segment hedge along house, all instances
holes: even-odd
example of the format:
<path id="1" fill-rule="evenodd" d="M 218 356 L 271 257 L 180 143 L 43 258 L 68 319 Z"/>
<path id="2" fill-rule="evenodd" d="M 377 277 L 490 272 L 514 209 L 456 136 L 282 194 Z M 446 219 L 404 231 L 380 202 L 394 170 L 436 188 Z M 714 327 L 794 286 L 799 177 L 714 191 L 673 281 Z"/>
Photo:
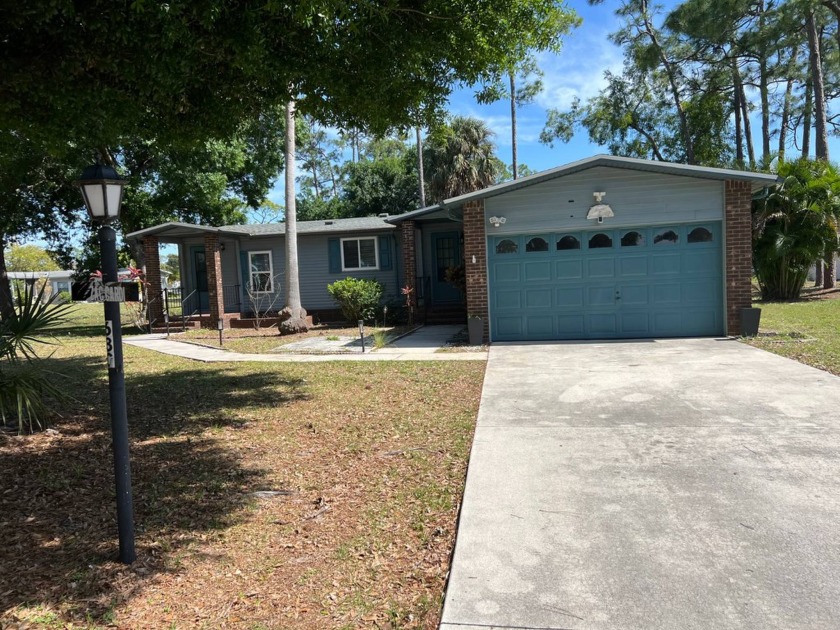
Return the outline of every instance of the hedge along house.
<path id="1" fill-rule="evenodd" d="M 736 335 L 740 332 L 740 310 L 751 305 L 751 201 L 754 194 L 777 181 L 773 175 L 600 155 L 445 201 L 440 204 L 387 219 L 400 228 L 406 283 L 431 273 L 433 300 L 446 264 L 462 255 L 465 267 L 468 314 L 485 318 L 485 341 L 507 341 Z"/>
<path id="2" fill-rule="evenodd" d="M 285 224 L 232 225 L 212 227 L 181 223 L 166 223 L 128 234 L 127 241 L 142 243 L 150 325 L 161 326 L 165 312 L 182 313 L 214 329 L 220 319 L 231 323 L 252 316 L 255 311 L 278 311 L 284 307 L 285 255 Z M 345 277 L 376 279 L 384 285 L 384 295 L 397 298 L 402 275 L 397 256 L 396 228 L 381 216 L 375 217 L 297 222 L 299 273 L 302 306 L 317 319 L 337 319 L 337 307 L 327 291 L 328 284 Z M 160 267 L 160 244 L 173 244 L 178 246 L 181 280 L 181 291 L 162 291 Z"/>

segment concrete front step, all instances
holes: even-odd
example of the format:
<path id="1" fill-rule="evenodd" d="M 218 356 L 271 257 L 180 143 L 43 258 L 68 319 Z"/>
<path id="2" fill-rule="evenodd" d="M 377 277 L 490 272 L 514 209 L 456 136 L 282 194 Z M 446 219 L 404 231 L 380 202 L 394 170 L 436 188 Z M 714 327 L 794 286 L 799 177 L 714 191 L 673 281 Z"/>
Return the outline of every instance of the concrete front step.
<path id="1" fill-rule="evenodd" d="M 449 308 L 439 308 L 429 311 L 426 315 L 425 320 L 427 324 L 461 324 L 466 325 L 467 316 L 466 309 L 455 307 Z"/>

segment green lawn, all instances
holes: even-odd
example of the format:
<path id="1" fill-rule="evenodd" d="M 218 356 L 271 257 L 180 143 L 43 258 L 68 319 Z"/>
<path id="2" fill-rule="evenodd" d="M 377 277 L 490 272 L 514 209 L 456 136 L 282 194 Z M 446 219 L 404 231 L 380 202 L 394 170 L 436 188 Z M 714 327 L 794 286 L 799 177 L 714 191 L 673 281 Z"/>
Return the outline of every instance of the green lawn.
<path id="1" fill-rule="evenodd" d="M 753 305 L 762 309 L 760 332 L 759 337 L 745 340 L 752 345 L 802 362 L 815 367 L 840 375 L 840 299 L 813 299 L 787 303 L 757 302 Z"/>
<path id="2" fill-rule="evenodd" d="M 131 569 L 114 562 L 117 549 L 102 314 L 100 305 L 77 305 L 74 320 L 60 329 L 47 366 L 73 397 L 57 409 L 51 431 L 30 436 L 0 436 L 0 522 L 4 546 L 0 558 L 0 626 L 65 627 L 436 628 L 484 372 L 481 362 L 427 362 L 202 364 L 126 346 L 125 359 L 139 559 Z M 279 492 L 265 498 L 250 493 L 266 490 Z"/>

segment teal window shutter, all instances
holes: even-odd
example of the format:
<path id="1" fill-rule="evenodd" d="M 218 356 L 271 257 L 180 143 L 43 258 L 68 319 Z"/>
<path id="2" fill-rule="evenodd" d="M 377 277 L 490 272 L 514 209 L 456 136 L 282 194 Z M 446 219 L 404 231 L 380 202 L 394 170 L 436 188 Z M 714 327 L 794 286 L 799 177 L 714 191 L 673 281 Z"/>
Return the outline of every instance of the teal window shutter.
<path id="1" fill-rule="evenodd" d="M 240 262 L 242 282 L 242 287 L 243 291 L 246 296 L 249 286 L 250 275 L 249 272 L 248 253 L 244 251 L 240 251 Z"/>
<path id="2" fill-rule="evenodd" d="M 341 261 L 340 240 L 336 238 L 328 239 L 329 271 L 331 273 L 340 273 L 342 268 Z"/>
<path id="3" fill-rule="evenodd" d="M 379 264 L 381 270 L 391 270 L 393 265 L 392 263 L 391 248 L 391 240 L 390 236 L 379 236 Z"/>

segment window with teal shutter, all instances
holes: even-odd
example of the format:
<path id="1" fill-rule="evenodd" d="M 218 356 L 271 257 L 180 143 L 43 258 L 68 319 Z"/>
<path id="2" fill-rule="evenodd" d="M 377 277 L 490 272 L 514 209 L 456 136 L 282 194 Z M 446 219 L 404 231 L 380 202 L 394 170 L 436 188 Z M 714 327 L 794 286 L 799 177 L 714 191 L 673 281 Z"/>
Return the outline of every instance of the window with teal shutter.
<path id="1" fill-rule="evenodd" d="M 329 238 L 328 243 L 329 271 L 331 273 L 341 273 L 342 267 L 341 257 L 340 240 L 337 238 Z"/>
<path id="2" fill-rule="evenodd" d="M 379 236 L 379 261 L 381 270 L 392 270 L 391 241 L 390 236 Z"/>

